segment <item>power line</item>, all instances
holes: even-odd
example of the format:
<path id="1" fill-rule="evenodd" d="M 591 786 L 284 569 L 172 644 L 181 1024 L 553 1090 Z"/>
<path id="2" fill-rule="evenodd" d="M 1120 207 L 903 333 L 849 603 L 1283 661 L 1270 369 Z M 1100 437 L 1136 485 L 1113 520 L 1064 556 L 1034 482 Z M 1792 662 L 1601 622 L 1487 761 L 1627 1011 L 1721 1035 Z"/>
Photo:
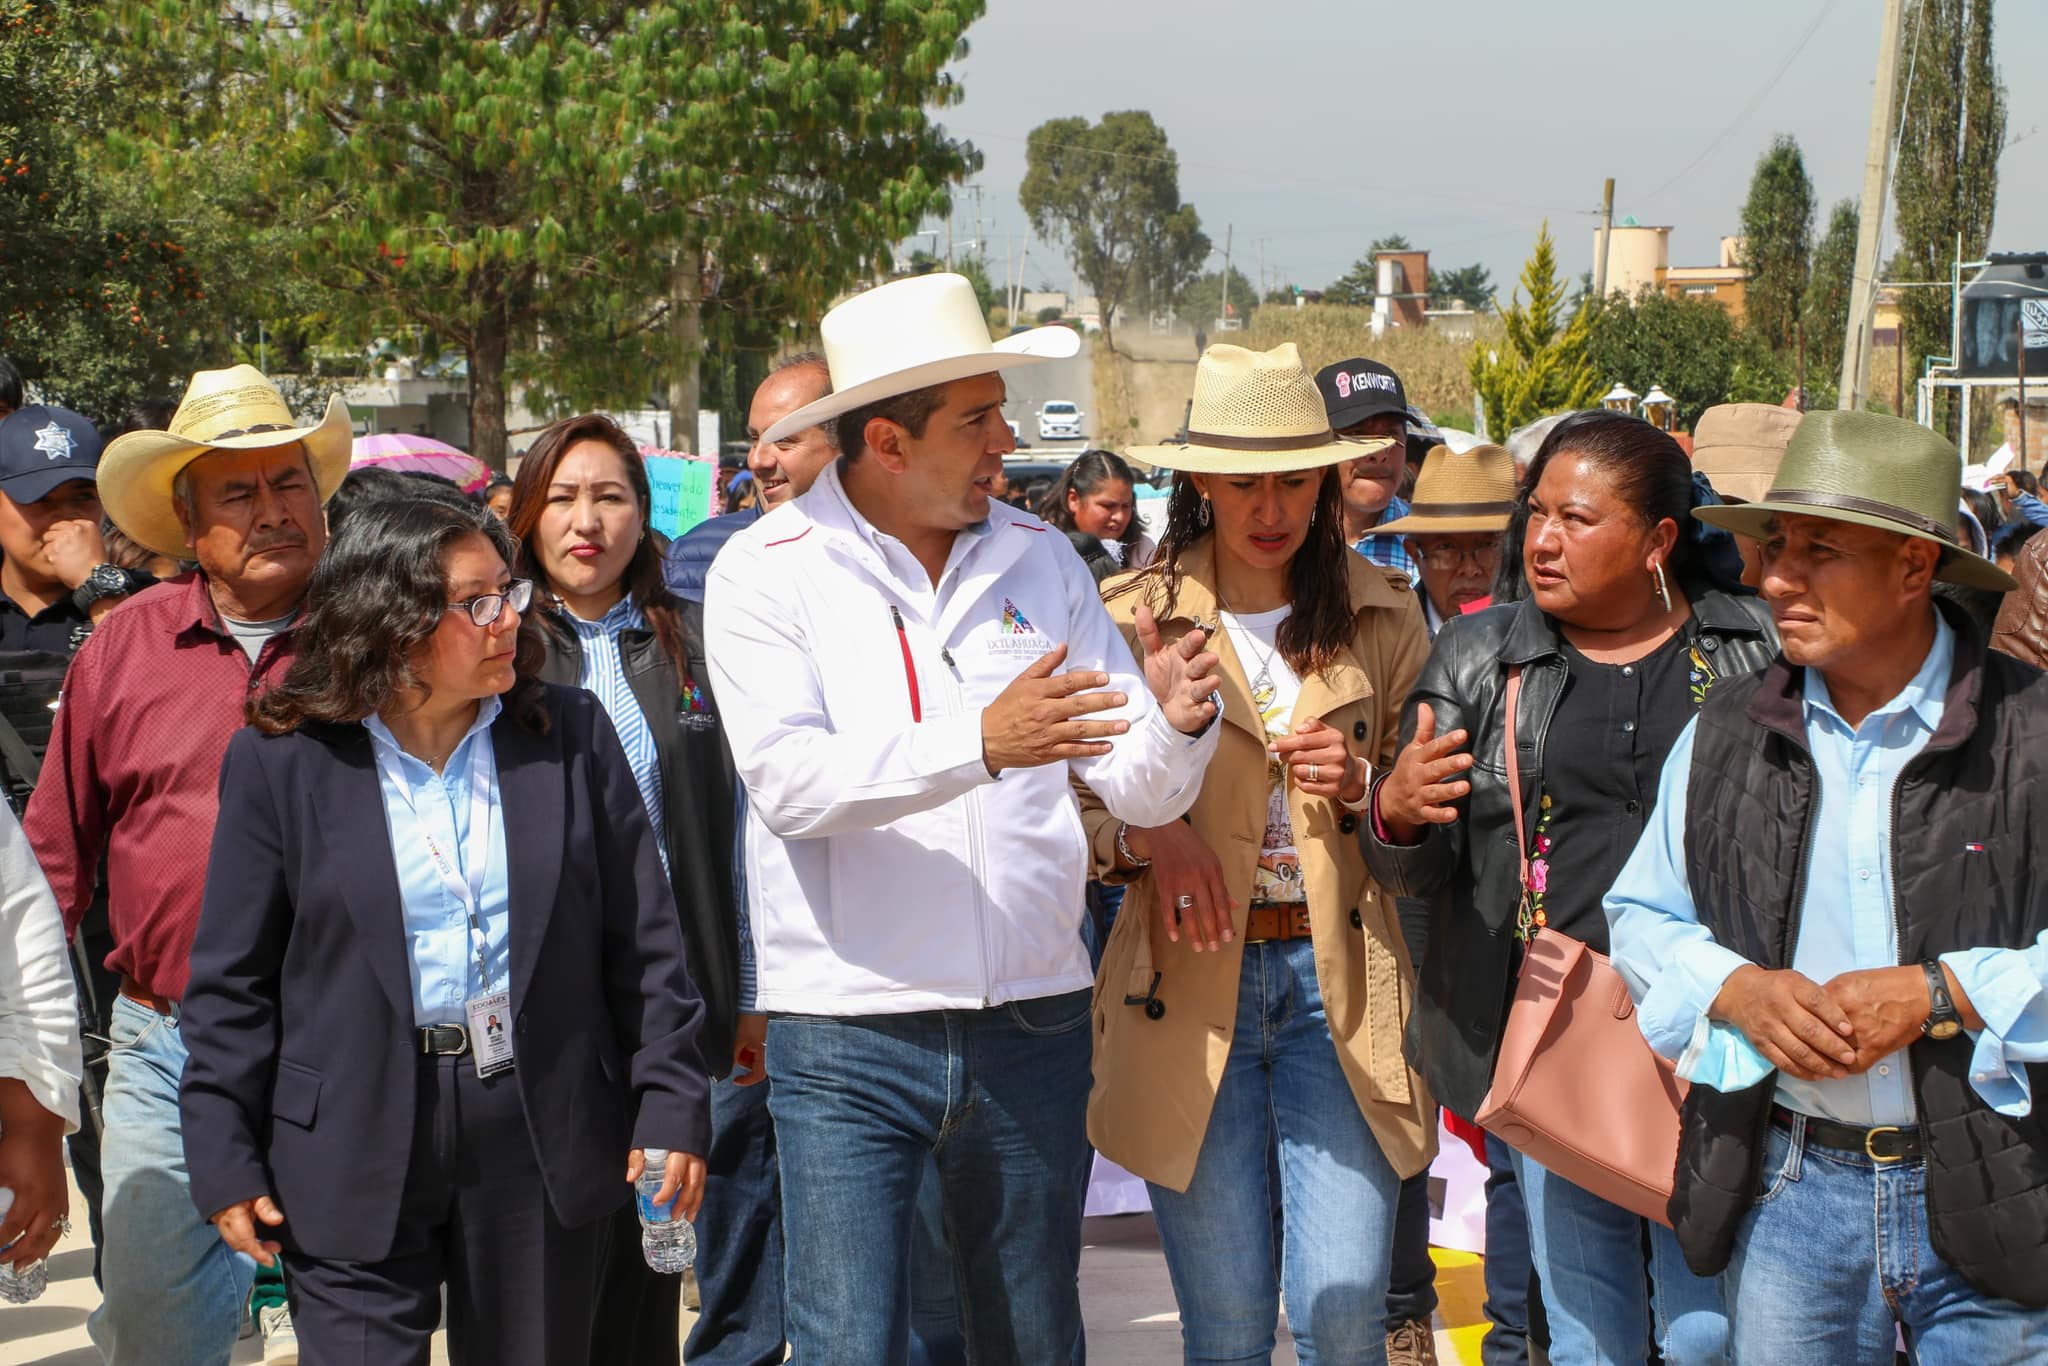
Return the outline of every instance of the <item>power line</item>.
<path id="1" fill-rule="evenodd" d="M 1645 205 L 1688 176 L 1711 156 L 1761 104 L 1774 90 L 1812 38 L 1835 5 L 1836 0 L 1824 0 L 1819 10 L 1800 38 L 1759 91 L 1694 159 L 1678 172 L 1644 196 L 1638 203 Z"/>

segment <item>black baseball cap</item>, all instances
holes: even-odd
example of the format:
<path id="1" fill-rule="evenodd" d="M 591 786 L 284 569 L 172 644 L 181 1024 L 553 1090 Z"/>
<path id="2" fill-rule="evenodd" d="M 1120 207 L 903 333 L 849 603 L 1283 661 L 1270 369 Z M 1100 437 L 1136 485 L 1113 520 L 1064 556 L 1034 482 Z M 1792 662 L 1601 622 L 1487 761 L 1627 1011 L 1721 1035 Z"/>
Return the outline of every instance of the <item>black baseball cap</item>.
<path id="1" fill-rule="evenodd" d="M 74 480 L 96 481 L 96 466 L 103 446 L 95 425 L 80 415 L 65 408 L 37 404 L 21 408 L 0 421 L 0 490 L 17 503 L 39 502 L 61 485 Z"/>
<path id="2" fill-rule="evenodd" d="M 1402 384 L 1397 374 L 1385 365 L 1361 358 L 1350 358 L 1322 368 L 1315 377 L 1332 430 L 1340 431 L 1368 418 L 1387 413 L 1399 414 L 1406 418 L 1408 405 Z"/>

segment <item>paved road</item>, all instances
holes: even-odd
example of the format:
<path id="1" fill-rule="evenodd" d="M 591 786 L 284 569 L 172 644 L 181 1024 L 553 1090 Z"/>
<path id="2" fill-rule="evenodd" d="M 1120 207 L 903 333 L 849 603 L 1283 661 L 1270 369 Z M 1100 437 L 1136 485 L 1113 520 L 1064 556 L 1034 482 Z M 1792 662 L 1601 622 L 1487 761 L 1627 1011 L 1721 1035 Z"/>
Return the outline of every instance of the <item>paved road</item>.
<path id="1" fill-rule="evenodd" d="M 1090 347 L 1085 342 L 1082 350 L 1073 358 L 1014 368 L 1004 373 L 1009 396 L 1004 415 L 1020 427 L 1019 446 L 1037 446 L 1037 422 L 1040 405 L 1047 400 L 1069 400 L 1079 405 L 1084 415 L 1083 427 L 1088 438 L 1085 442 L 1060 442 L 1048 448 L 1080 451 L 1093 441 L 1096 430 Z"/>
<path id="2" fill-rule="evenodd" d="M 1102 1366 L 1176 1366 L 1181 1360 L 1177 1312 L 1151 1215 L 1135 1214 L 1086 1220 L 1080 1280 L 1090 1359 Z M 40 1301 L 26 1306 L 0 1305 L 0 1366 L 98 1366 L 100 1358 L 90 1344 L 84 1320 L 99 1298 L 91 1277 L 92 1255 L 83 1214 L 74 1212 L 74 1232 L 63 1241 L 50 1264 L 50 1289 Z M 1483 1293 L 1478 1259 L 1468 1254 L 1438 1250 L 1440 1304 L 1436 1335 L 1438 1358 L 1446 1366 L 1477 1366 L 1484 1327 L 1480 1309 Z M 231 1359 L 235 1366 L 262 1362 L 261 1340 L 253 1338 L 238 1343 Z M 1295 1351 L 1283 1325 L 1274 1366 L 1292 1366 Z M 434 1366 L 446 1366 L 445 1343 L 437 1333 L 433 1357 Z M 73 1186 L 72 1210 L 81 1212 L 84 1204 Z M 686 1313 L 679 1327 L 686 1334 L 694 1316 Z"/>

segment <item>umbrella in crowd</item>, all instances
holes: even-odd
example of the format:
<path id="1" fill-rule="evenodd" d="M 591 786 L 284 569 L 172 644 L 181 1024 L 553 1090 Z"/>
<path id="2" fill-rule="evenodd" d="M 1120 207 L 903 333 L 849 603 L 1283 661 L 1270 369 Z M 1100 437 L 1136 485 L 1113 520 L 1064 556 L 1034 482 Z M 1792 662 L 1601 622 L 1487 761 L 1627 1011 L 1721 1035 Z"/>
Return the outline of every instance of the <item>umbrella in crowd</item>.
<path id="1" fill-rule="evenodd" d="M 423 435 L 400 433 L 382 433 L 353 439 L 351 467 L 377 466 L 400 473 L 426 473 L 451 480 L 466 493 L 475 494 L 487 486 L 491 471 L 481 460 L 452 446 Z"/>

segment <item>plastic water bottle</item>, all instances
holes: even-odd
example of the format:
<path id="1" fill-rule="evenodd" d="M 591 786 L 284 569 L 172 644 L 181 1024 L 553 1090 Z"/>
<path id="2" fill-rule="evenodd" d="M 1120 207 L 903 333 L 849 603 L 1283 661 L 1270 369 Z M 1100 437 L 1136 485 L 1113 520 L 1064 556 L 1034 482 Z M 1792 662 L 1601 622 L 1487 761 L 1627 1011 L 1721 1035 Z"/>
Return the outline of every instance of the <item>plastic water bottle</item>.
<path id="1" fill-rule="evenodd" d="M 17 1273 L 10 1264 L 0 1263 L 0 1302 L 23 1304 L 36 1300 L 45 1292 L 47 1285 L 47 1260 L 38 1260 L 26 1271 Z M 4 1219 L 15 1198 L 11 1189 L 0 1186 L 0 1222 Z"/>
<path id="2" fill-rule="evenodd" d="M 645 1167 L 637 1183 L 635 1196 L 643 1232 L 643 1252 L 649 1267 L 660 1273 L 679 1274 L 693 1266 L 696 1249 L 695 1231 L 688 1221 L 675 1217 L 673 1205 L 662 1206 L 655 1203 L 665 1177 L 668 1150 L 649 1148 L 644 1151 Z"/>

